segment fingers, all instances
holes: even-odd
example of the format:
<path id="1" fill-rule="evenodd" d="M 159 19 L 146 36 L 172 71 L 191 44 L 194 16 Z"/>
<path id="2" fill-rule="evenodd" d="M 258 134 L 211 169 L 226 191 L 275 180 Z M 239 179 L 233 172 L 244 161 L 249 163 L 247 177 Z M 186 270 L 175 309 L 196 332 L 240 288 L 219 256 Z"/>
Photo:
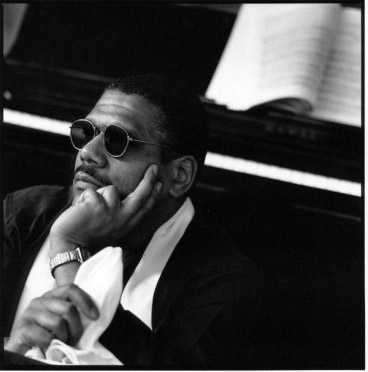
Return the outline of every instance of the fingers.
<path id="1" fill-rule="evenodd" d="M 42 297 L 39 301 L 41 306 L 46 309 L 50 312 L 63 318 L 58 320 L 62 323 L 66 323 L 66 328 L 67 332 L 66 336 L 71 344 L 75 344 L 79 339 L 83 332 L 83 329 L 79 314 L 75 306 L 71 302 L 54 297 Z M 42 325 L 49 329 L 53 331 L 52 324 L 47 324 L 40 322 L 38 323 Z M 63 326 L 63 324 L 59 325 L 55 325 L 57 329 Z M 59 337 L 59 333 L 53 332 Z M 40 314 L 41 310 L 37 309 Z M 63 340 L 60 336 L 59 339 Z"/>
<path id="2" fill-rule="evenodd" d="M 138 210 L 141 205 L 148 197 L 151 193 L 155 184 L 156 176 L 157 178 L 158 168 L 156 164 L 153 164 L 147 169 L 142 179 L 136 188 L 126 199 L 126 208 L 130 207 L 130 209 Z"/>
<path id="3" fill-rule="evenodd" d="M 63 314 L 64 320 L 65 318 L 68 324 L 69 334 L 69 340 L 72 345 L 76 344 L 82 335 L 83 331 L 83 327 L 80 318 L 79 314 L 77 310 L 73 305 L 69 303 L 70 307 L 70 308 L 67 312 Z"/>
<path id="4" fill-rule="evenodd" d="M 24 323 L 18 328 L 17 328 L 11 336 L 6 346 L 6 349 L 15 352 L 22 354 L 25 354 L 27 350 L 35 346 L 39 346 L 42 350 L 46 350 L 54 336 L 51 332 L 37 324 L 32 322 Z"/>
<path id="5" fill-rule="evenodd" d="M 84 191 L 79 202 L 74 205 L 63 212 L 53 224 L 50 232 L 51 240 L 57 244 L 52 244 L 52 253 L 57 252 L 60 246 L 60 250 L 65 247 L 67 248 L 73 244 L 77 244 L 88 247 L 92 252 L 105 246 L 113 244 L 116 242 L 121 242 L 123 238 L 148 211 L 152 209 L 155 204 L 160 193 L 160 182 L 157 182 L 158 165 L 151 165 L 146 171 L 144 176 L 134 191 L 121 202 L 119 192 L 116 186 L 110 185 L 97 190 L 91 188 Z M 81 312 L 84 308 L 82 302 L 81 305 Z M 86 314 L 88 317 L 88 310 Z"/>
<path id="6" fill-rule="evenodd" d="M 54 313 L 45 308 L 40 311 L 37 306 L 32 306 L 29 310 L 27 314 L 27 318 L 30 322 L 35 323 L 48 331 L 56 338 L 62 341 L 67 342 L 69 338 L 68 326 L 65 319 L 59 314 Z"/>
<path id="7" fill-rule="evenodd" d="M 122 210 L 126 219 L 132 217 L 141 210 L 141 208 L 145 207 L 145 203 L 149 202 L 148 207 L 152 206 L 156 196 L 157 196 L 157 193 L 154 193 L 154 187 L 156 183 L 158 168 L 156 164 L 152 164 L 146 171 L 144 176 L 134 191 L 125 198 L 122 202 Z M 151 195 L 153 199 L 150 200 Z"/>
<path id="8" fill-rule="evenodd" d="M 23 353 L 33 346 L 37 346 L 43 349 L 47 348 L 53 338 L 59 339 L 72 345 L 76 343 L 82 334 L 83 329 L 77 308 L 83 312 L 88 318 L 95 319 L 98 317 L 98 311 L 89 295 L 75 285 L 67 285 L 55 289 L 48 292 L 41 297 L 32 300 L 30 304 L 14 326 L 12 334 L 9 341 L 9 350 Z"/>
<path id="9" fill-rule="evenodd" d="M 83 191 L 78 200 L 78 204 L 82 203 L 87 202 L 91 203 L 96 206 L 101 205 L 106 206 L 106 202 L 103 196 L 99 192 L 92 189 L 87 189 Z M 101 190 L 104 188 L 100 189 Z"/>
<path id="10" fill-rule="evenodd" d="M 74 284 L 67 285 L 58 287 L 53 290 L 46 293 L 43 297 L 56 297 L 60 299 L 68 300 L 74 304 L 80 311 L 90 319 L 95 320 L 99 317 L 99 313 L 97 308 L 90 296 L 80 288 Z"/>
<path id="11" fill-rule="evenodd" d="M 110 185 L 104 187 L 97 190 L 95 191 L 98 193 L 103 197 L 107 205 L 111 208 L 116 208 L 120 207 L 120 203 L 121 199 L 120 200 L 120 195 L 116 186 Z"/>
<path id="12" fill-rule="evenodd" d="M 86 189 L 81 195 L 78 201 L 78 203 L 88 202 L 97 207 L 107 207 L 112 209 L 116 209 L 120 207 L 120 195 L 115 185 L 109 185 L 96 190 L 90 189 Z"/>
<path id="13" fill-rule="evenodd" d="M 27 327 L 26 338 L 26 343 L 29 344 L 34 345 L 38 345 L 41 349 L 45 350 L 47 348 L 54 336 L 51 332 L 35 323 L 31 323 L 26 326 Z"/>
<path id="14" fill-rule="evenodd" d="M 162 183 L 158 182 L 155 186 L 151 192 L 149 196 L 135 215 L 131 218 L 130 223 L 131 226 L 135 226 L 144 216 L 144 215 L 148 213 L 148 211 L 152 209 L 159 195 L 162 188 Z"/>

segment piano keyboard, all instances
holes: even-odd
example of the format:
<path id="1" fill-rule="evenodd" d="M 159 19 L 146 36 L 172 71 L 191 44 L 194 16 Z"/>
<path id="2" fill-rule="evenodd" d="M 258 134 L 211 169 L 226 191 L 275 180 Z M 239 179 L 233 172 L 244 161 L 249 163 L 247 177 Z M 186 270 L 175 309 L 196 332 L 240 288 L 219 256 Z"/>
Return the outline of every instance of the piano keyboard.
<path id="1" fill-rule="evenodd" d="M 360 183 L 311 173 L 258 162 L 212 152 L 208 152 L 205 161 L 205 165 L 226 170 L 282 181 L 314 188 L 332 191 L 336 192 L 360 197 L 362 192 Z M 41 116 L 4 108 L 3 113 L 3 121 L 6 123 L 49 132 L 66 136 L 69 136 L 70 122 L 63 121 Z"/>

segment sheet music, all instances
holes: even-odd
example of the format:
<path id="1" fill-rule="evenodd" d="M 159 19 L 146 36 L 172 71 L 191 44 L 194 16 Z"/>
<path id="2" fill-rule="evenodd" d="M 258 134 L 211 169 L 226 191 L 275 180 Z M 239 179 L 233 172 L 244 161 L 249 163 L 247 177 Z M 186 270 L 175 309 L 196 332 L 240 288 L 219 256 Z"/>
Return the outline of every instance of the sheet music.
<path id="1" fill-rule="evenodd" d="M 362 46 L 361 33 L 361 9 L 345 8 L 342 13 L 340 30 L 337 34 L 336 40 L 330 54 L 325 75 L 322 82 L 318 100 L 311 116 L 320 118 L 336 122 L 341 122 L 356 126 L 361 126 L 361 87 L 362 83 L 361 64 L 361 50 Z"/>
<path id="2" fill-rule="evenodd" d="M 225 104 L 232 110 L 245 110 L 255 105 L 277 99 L 289 97 L 305 99 L 313 104 L 316 100 L 317 92 L 327 60 L 332 39 L 341 9 L 339 4 L 248 4 L 242 6 L 239 12 L 231 34 L 213 78 L 206 93 L 207 98 L 213 99 L 220 104 Z"/>

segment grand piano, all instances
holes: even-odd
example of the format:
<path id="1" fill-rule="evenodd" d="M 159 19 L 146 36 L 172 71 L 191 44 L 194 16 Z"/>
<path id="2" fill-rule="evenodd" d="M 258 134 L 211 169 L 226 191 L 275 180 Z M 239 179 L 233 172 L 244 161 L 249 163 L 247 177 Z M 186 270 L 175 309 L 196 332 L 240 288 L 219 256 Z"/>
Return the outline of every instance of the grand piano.
<path id="1" fill-rule="evenodd" d="M 364 369 L 364 288 L 363 207 L 361 192 L 363 177 L 363 132 L 361 128 L 310 119 L 270 108 L 260 108 L 243 112 L 233 112 L 206 100 L 204 94 L 224 47 L 235 19 L 237 5 L 188 4 L 184 5 L 138 5 L 115 3 L 89 3 L 77 2 L 52 4 L 36 2 L 28 5 L 17 41 L 3 64 L 3 100 L 4 106 L 2 195 L 17 189 L 37 184 L 70 184 L 75 153 L 62 126 L 76 118 L 86 114 L 97 99 L 104 85 L 113 78 L 135 73 L 170 71 L 178 74 L 196 89 L 208 114 L 210 129 L 209 155 L 204 172 L 196 188 L 194 198 L 217 224 L 225 226 L 243 251 L 261 267 L 265 277 L 263 305 L 251 340 L 254 347 L 252 363 L 244 369 Z M 33 122 L 46 123 L 44 127 L 34 127 Z"/>

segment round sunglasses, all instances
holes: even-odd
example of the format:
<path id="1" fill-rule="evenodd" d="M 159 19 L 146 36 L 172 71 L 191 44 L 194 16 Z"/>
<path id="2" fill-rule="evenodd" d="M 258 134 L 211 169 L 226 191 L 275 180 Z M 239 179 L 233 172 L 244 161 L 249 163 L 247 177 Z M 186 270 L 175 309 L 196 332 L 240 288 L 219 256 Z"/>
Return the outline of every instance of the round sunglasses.
<path id="1" fill-rule="evenodd" d="M 162 147 L 168 147 L 168 146 L 146 141 L 136 139 L 131 137 L 127 131 L 118 125 L 111 124 L 102 130 L 96 127 L 94 123 L 88 119 L 78 119 L 71 124 L 70 131 L 70 137 L 72 145 L 75 149 L 80 150 L 89 142 L 101 132 L 103 133 L 104 146 L 107 153 L 111 156 L 116 158 L 121 157 L 126 153 L 130 142 L 142 143 Z"/>

